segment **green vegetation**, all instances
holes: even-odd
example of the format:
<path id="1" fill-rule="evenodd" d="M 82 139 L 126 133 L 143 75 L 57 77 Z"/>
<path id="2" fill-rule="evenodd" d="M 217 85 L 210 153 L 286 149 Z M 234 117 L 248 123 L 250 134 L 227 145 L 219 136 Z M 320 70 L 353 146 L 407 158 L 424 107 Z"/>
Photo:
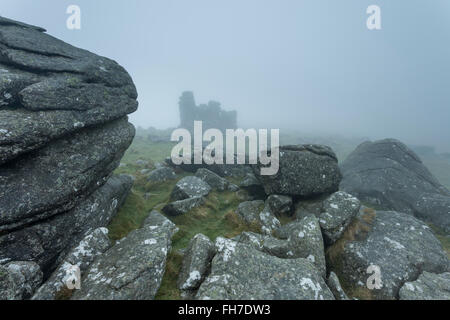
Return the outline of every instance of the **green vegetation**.
<path id="1" fill-rule="evenodd" d="M 156 299 L 181 299 L 180 293 L 176 286 L 179 271 L 181 267 L 182 257 L 179 250 L 187 247 L 188 243 L 196 234 L 201 233 L 207 236 L 213 241 L 220 236 L 230 238 L 234 237 L 245 231 L 260 232 L 260 225 L 247 225 L 239 218 L 235 211 L 240 201 L 235 193 L 226 191 L 227 192 L 212 192 L 206 197 L 204 205 L 193 210 L 188 214 L 175 217 L 168 217 L 179 229 L 172 239 L 172 249 L 168 256 L 166 271 Z M 132 174 L 136 179 L 132 190 L 130 194 L 116 216 L 108 227 L 111 240 L 118 240 L 124 237 L 133 230 L 140 228 L 152 209 L 160 210 L 169 201 L 170 195 L 177 181 L 190 173 L 178 173 L 177 180 L 156 184 L 147 183 L 146 175 L 140 172 L 144 169 L 153 169 L 156 162 L 160 162 L 170 155 L 173 144 L 160 142 L 154 143 L 138 136 L 122 160 L 122 166 L 115 171 L 119 174 Z M 149 161 L 145 166 L 140 166 L 135 163 L 139 160 Z"/>

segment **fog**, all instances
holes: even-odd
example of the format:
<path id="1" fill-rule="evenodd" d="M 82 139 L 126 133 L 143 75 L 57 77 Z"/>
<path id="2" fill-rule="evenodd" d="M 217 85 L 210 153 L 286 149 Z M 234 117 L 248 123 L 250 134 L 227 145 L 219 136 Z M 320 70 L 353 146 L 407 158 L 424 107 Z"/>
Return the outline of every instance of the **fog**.
<path id="1" fill-rule="evenodd" d="M 422 144 L 436 146 L 440 152 L 450 152 L 450 2 L 446 0 L 423 1 L 405 0 L 290 1 L 240 0 L 216 1 L 204 0 L 129 0 L 125 1 L 93 0 L 1 0 L 0 15 L 44 27 L 50 34 L 70 43 L 115 60 L 128 70 L 138 87 L 140 108 L 130 119 L 136 126 L 164 128 L 177 126 L 179 122 L 178 99 L 184 90 L 194 91 L 198 103 L 206 103 L 210 100 L 220 101 L 225 109 L 238 111 L 239 126 L 290 129 L 303 132 L 368 137 L 375 139 L 393 137 L 410 144 Z M 382 29 L 369 31 L 366 25 L 366 8 L 373 3 L 381 7 Z M 72 4 L 80 5 L 82 15 L 81 30 L 69 30 L 66 26 L 66 8 Z"/>

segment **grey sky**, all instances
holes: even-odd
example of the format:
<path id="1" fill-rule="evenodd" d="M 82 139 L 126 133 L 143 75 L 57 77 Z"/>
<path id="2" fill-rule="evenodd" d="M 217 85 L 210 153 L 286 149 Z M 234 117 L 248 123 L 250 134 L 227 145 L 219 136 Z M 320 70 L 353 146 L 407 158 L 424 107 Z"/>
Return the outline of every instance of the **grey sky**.
<path id="1" fill-rule="evenodd" d="M 45 27 L 49 33 L 70 43 L 116 60 L 129 71 L 138 87 L 140 110 L 130 118 L 137 125 L 163 128 L 178 125 L 178 98 L 183 90 L 194 90 L 198 103 L 214 100 L 220 101 L 226 109 L 237 109 L 240 126 L 256 126 L 272 128 L 292 128 L 300 130 L 377 138 L 394 137 L 409 143 L 435 145 L 443 151 L 450 151 L 450 1 L 446 0 L 370 0 L 321 1 L 317 0 L 221 0 L 113 0 L 1 0 L 0 15 Z M 382 31 L 369 31 L 366 27 L 366 8 L 372 4 L 380 5 L 382 12 Z M 74 32 L 66 28 L 66 7 L 71 4 L 80 5 L 82 12 L 82 29 Z"/>

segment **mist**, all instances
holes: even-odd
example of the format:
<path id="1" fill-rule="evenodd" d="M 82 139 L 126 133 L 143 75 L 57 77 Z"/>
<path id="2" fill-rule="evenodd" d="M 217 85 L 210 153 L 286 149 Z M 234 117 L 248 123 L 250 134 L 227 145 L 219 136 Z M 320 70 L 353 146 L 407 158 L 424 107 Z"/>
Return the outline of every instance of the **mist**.
<path id="1" fill-rule="evenodd" d="M 450 152 L 450 3 L 446 0 L 424 1 L 405 0 L 293 1 L 207 1 L 131 0 L 125 1 L 89 0 L 63 1 L 1 0 L 0 15 L 44 27 L 52 35 L 74 45 L 115 60 L 129 71 L 138 89 L 140 107 L 129 119 L 137 126 L 162 128 L 175 127 L 179 124 L 178 99 L 184 90 L 194 91 L 197 103 L 206 103 L 210 100 L 220 101 L 224 110 L 237 110 L 239 127 L 277 128 L 307 133 L 364 137 L 372 139 L 397 138 L 408 144 L 435 146 L 441 152 Z M 82 10 L 82 30 L 69 30 L 66 26 L 66 9 L 71 4 L 77 4 Z M 366 8 L 372 4 L 380 5 L 382 17 L 382 30 L 368 30 Z"/>

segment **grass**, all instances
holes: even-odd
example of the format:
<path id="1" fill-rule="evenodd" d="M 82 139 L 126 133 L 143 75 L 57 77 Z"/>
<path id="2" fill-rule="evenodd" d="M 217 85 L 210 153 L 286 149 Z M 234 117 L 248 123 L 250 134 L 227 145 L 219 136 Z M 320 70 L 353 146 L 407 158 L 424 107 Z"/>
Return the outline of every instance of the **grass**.
<path id="1" fill-rule="evenodd" d="M 341 282 L 342 288 L 351 299 L 352 297 L 363 300 L 371 300 L 374 298 L 371 291 L 364 287 L 355 287 L 345 280 L 345 276 L 342 271 L 343 269 L 343 265 L 342 257 L 346 244 L 353 241 L 360 241 L 366 238 L 370 230 L 376 216 L 376 211 L 370 208 L 366 208 L 361 216 L 353 220 L 347 228 L 341 238 L 334 244 L 326 250 L 326 256 L 327 264 L 333 272 L 337 274 Z"/>
<path id="2" fill-rule="evenodd" d="M 430 223 L 428 224 L 436 237 L 441 243 L 449 259 L 450 259 L 450 235 L 446 234 L 443 230 L 436 226 Z"/>

